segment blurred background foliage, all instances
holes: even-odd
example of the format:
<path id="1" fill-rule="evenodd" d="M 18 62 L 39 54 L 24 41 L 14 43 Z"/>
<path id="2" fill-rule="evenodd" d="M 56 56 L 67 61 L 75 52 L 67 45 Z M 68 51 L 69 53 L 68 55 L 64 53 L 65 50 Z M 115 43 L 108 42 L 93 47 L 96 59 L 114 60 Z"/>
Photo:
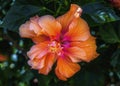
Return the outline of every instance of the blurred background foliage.
<path id="1" fill-rule="evenodd" d="M 4 55 L 4 56 L 8 59 L 4 61 L 0 61 L 0 86 L 120 86 L 120 12 L 119 8 L 114 7 L 109 1 L 110 0 L 0 0 L 0 54 Z M 31 40 L 30 39 L 26 39 L 20 38 L 18 30 L 19 26 L 31 17 L 35 15 L 39 15 L 40 16 L 48 14 L 53 16 L 56 17 L 65 13 L 69 8 L 71 3 L 75 3 L 79 5 L 83 8 L 83 11 L 82 18 L 86 20 L 90 27 L 91 33 L 92 35 L 96 37 L 98 49 L 96 50 L 100 53 L 99 57 L 89 63 L 82 62 L 80 64 L 82 67 L 81 71 L 80 71 L 67 81 L 61 81 L 55 76 L 54 71 L 54 70 L 51 71 L 49 75 L 45 76 L 40 74 L 35 70 L 30 69 L 30 68 L 27 63 L 28 57 L 27 59 L 26 53 L 32 45 L 33 44 Z"/>

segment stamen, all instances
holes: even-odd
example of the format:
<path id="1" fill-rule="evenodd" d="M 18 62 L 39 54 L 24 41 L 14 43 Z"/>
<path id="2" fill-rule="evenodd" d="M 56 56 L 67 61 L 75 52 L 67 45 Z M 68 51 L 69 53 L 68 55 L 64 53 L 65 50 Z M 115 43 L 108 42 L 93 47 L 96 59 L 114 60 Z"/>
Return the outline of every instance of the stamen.
<path id="1" fill-rule="evenodd" d="M 53 41 L 49 44 L 48 45 L 51 53 L 56 53 L 57 55 L 61 55 L 61 52 L 62 48 L 59 42 Z"/>

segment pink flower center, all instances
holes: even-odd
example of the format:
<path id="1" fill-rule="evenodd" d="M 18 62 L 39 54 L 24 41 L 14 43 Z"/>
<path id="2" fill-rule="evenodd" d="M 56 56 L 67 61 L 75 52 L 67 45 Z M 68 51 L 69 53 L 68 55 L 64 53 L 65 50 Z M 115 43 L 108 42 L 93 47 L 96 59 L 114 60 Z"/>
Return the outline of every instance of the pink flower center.
<path id="1" fill-rule="evenodd" d="M 56 41 L 53 41 L 48 44 L 50 52 L 52 53 L 56 53 L 57 55 L 61 55 L 61 54 L 63 47 L 62 48 L 60 43 Z"/>

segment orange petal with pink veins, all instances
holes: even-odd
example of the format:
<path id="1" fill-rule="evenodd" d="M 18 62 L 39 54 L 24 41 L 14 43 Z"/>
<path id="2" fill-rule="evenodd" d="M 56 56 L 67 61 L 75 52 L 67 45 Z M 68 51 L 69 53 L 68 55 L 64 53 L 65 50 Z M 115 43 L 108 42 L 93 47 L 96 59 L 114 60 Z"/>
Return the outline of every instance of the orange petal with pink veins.
<path id="1" fill-rule="evenodd" d="M 82 58 L 81 59 L 87 62 L 88 62 L 94 59 L 98 56 L 98 53 L 96 51 L 97 46 L 96 45 L 95 38 L 91 36 L 85 41 L 81 42 L 71 42 L 71 46 L 75 46 L 79 47 L 84 50 L 84 51 L 86 54 L 86 56 Z"/>
<path id="2" fill-rule="evenodd" d="M 44 56 L 41 58 L 35 58 L 31 60 L 28 61 L 28 63 L 32 68 L 33 69 L 37 69 L 38 70 L 44 67 L 45 65 L 45 57 Z"/>
<path id="3" fill-rule="evenodd" d="M 34 32 L 37 36 L 41 34 L 43 34 L 42 30 L 39 24 L 38 23 L 38 22 L 40 18 L 41 17 L 35 16 L 31 18 L 30 19 L 30 30 L 33 30 Z"/>
<path id="4" fill-rule="evenodd" d="M 31 47 L 33 48 L 29 49 L 31 50 L 27 52 L 28 57 L 32 60 L 35 58 L 41 58 L 46 54 L 48 53 L 48 42 L 44 42 L 37 44 Z"/>
<path id="5" fill-rule="evenodd" d="M 19 29 L 19 33 L 21 37 L 30 38 L 34 37 L 35 35 L 35 33 L 31 30 L 30 29 L 30 22 L 28 20 L 26 23 L 21 25 Z"/>
<path id="6" fill-rule="evenodd" d="M 49 54 L 51 53 L 47 54 L 45 57 L 45 64 L 43 68 L 39 69 L 39 73 L 46 75 L 51 71 L 52 67 L 56 60 L 55 54 L 51 54 L 53 53 Z"/>
<path id="7" fill-rule="evenodd" d="M 39 17 L 37 16 L 33 16 L 35 17 L 30 18 L 30 20 L 26 22 L 26 23 L 21 25 L 19 29 L 20 35 L 22 37 L 29 38 L 36 37 L 42 34 L 46 34 L 45 33 L 41 28 L 39 24 L 38 25 Z"/>
<path id="8" fill-rule="evenodd" d="M 78 64 L 74 63 L 67 57 L 59 57 L 57 62 L 57 66 L 55 70 L 55 72 L 58 78 L 65 81 L 65 79 L 66 81 L 68 77 L 69 78 L 73 76 L 74 74 L 80 70 L 80 66 Z"/>
<path id="9" fill-rule="evenodd" d="M 80 62 L 82 60 L 80 59 L 86 58 L 86 53 L 82 48 L 78 47 L 69 47 L 71 48 L 67 48 L 65 52 L 66 55 L 70 57 L 69 58 L 73 61 L 71 62 Z"/>
<path id="10" fill-rule="evenodd" d="M 74 41 L 84 41 L 88 39 L 90 35 L 89 28 L 87 24 L 83 19 L 79 18 L 76 19 L 75 18 L 69 26 L 69 29 L 67 33 L 66 33 L 64 37 L 67 38 L 69 39 L 67 40 Z"/>
<path id="11" fill-rule="evenodd" d="M 56 36 L 60 35 L 61 28 L 62 28 L 59 22 L 55 20 L 55 18 L 53 16 L 48 15 L 40 17 L 39 22 L 39 24 L 43 30 L 47 33 L 49 33 L 47 34 L 51 37 L 52 36 Z"/>
<path id="12" fill-rule="evenodd" d="M 62 26 L 62 32 L 64 32 L 65 33 L 68 29 L 69 26 L 73 20 L 74 19 L 79 18 L 80 14 L 81 16 L 82 10 L 79 6 L 75 4 L 71 4 L 70 10 L 68 12 L 61 16 L 57 18 L 57 22 L 58 20 Z"/>

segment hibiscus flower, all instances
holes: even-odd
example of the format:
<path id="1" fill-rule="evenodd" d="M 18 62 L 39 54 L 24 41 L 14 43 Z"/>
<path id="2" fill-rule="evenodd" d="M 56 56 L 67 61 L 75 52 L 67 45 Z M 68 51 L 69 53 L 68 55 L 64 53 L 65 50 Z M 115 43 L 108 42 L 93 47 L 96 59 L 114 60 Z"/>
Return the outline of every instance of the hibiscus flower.
<path id="1" fill-rule="evenodd" d="M 29 58 L 28 64 L 34 69 L 38 70 L 40 74 L 42 74 L 47 75 L 51 70 L 54 63 L 56 63 L 55 73 L 60 80 L 66 80 L 72 76 L 77 72 L 80 70 L 80 65 L 77 63 L 83 61 L 88 62 L 92 60 L 97 57 L 98 53 L 97 55 L 96 48 L 95 37 L 91 36 L 88 25 L 80 16 L 82 12 L 82 10 L 79 6 L 75 4 L 71 4 L 70 10 L 66 13 L 63 15 L 56 18 L 50 15 L 40 16 L 42 17 L 37 16 L 30 18 L 30 20 L 20 26 L 19 30 L 21 38 L 22 37 L 27 38 L 31 38 L 35 44 L 32 47 L 27 53 L 27 54 Z"/>

